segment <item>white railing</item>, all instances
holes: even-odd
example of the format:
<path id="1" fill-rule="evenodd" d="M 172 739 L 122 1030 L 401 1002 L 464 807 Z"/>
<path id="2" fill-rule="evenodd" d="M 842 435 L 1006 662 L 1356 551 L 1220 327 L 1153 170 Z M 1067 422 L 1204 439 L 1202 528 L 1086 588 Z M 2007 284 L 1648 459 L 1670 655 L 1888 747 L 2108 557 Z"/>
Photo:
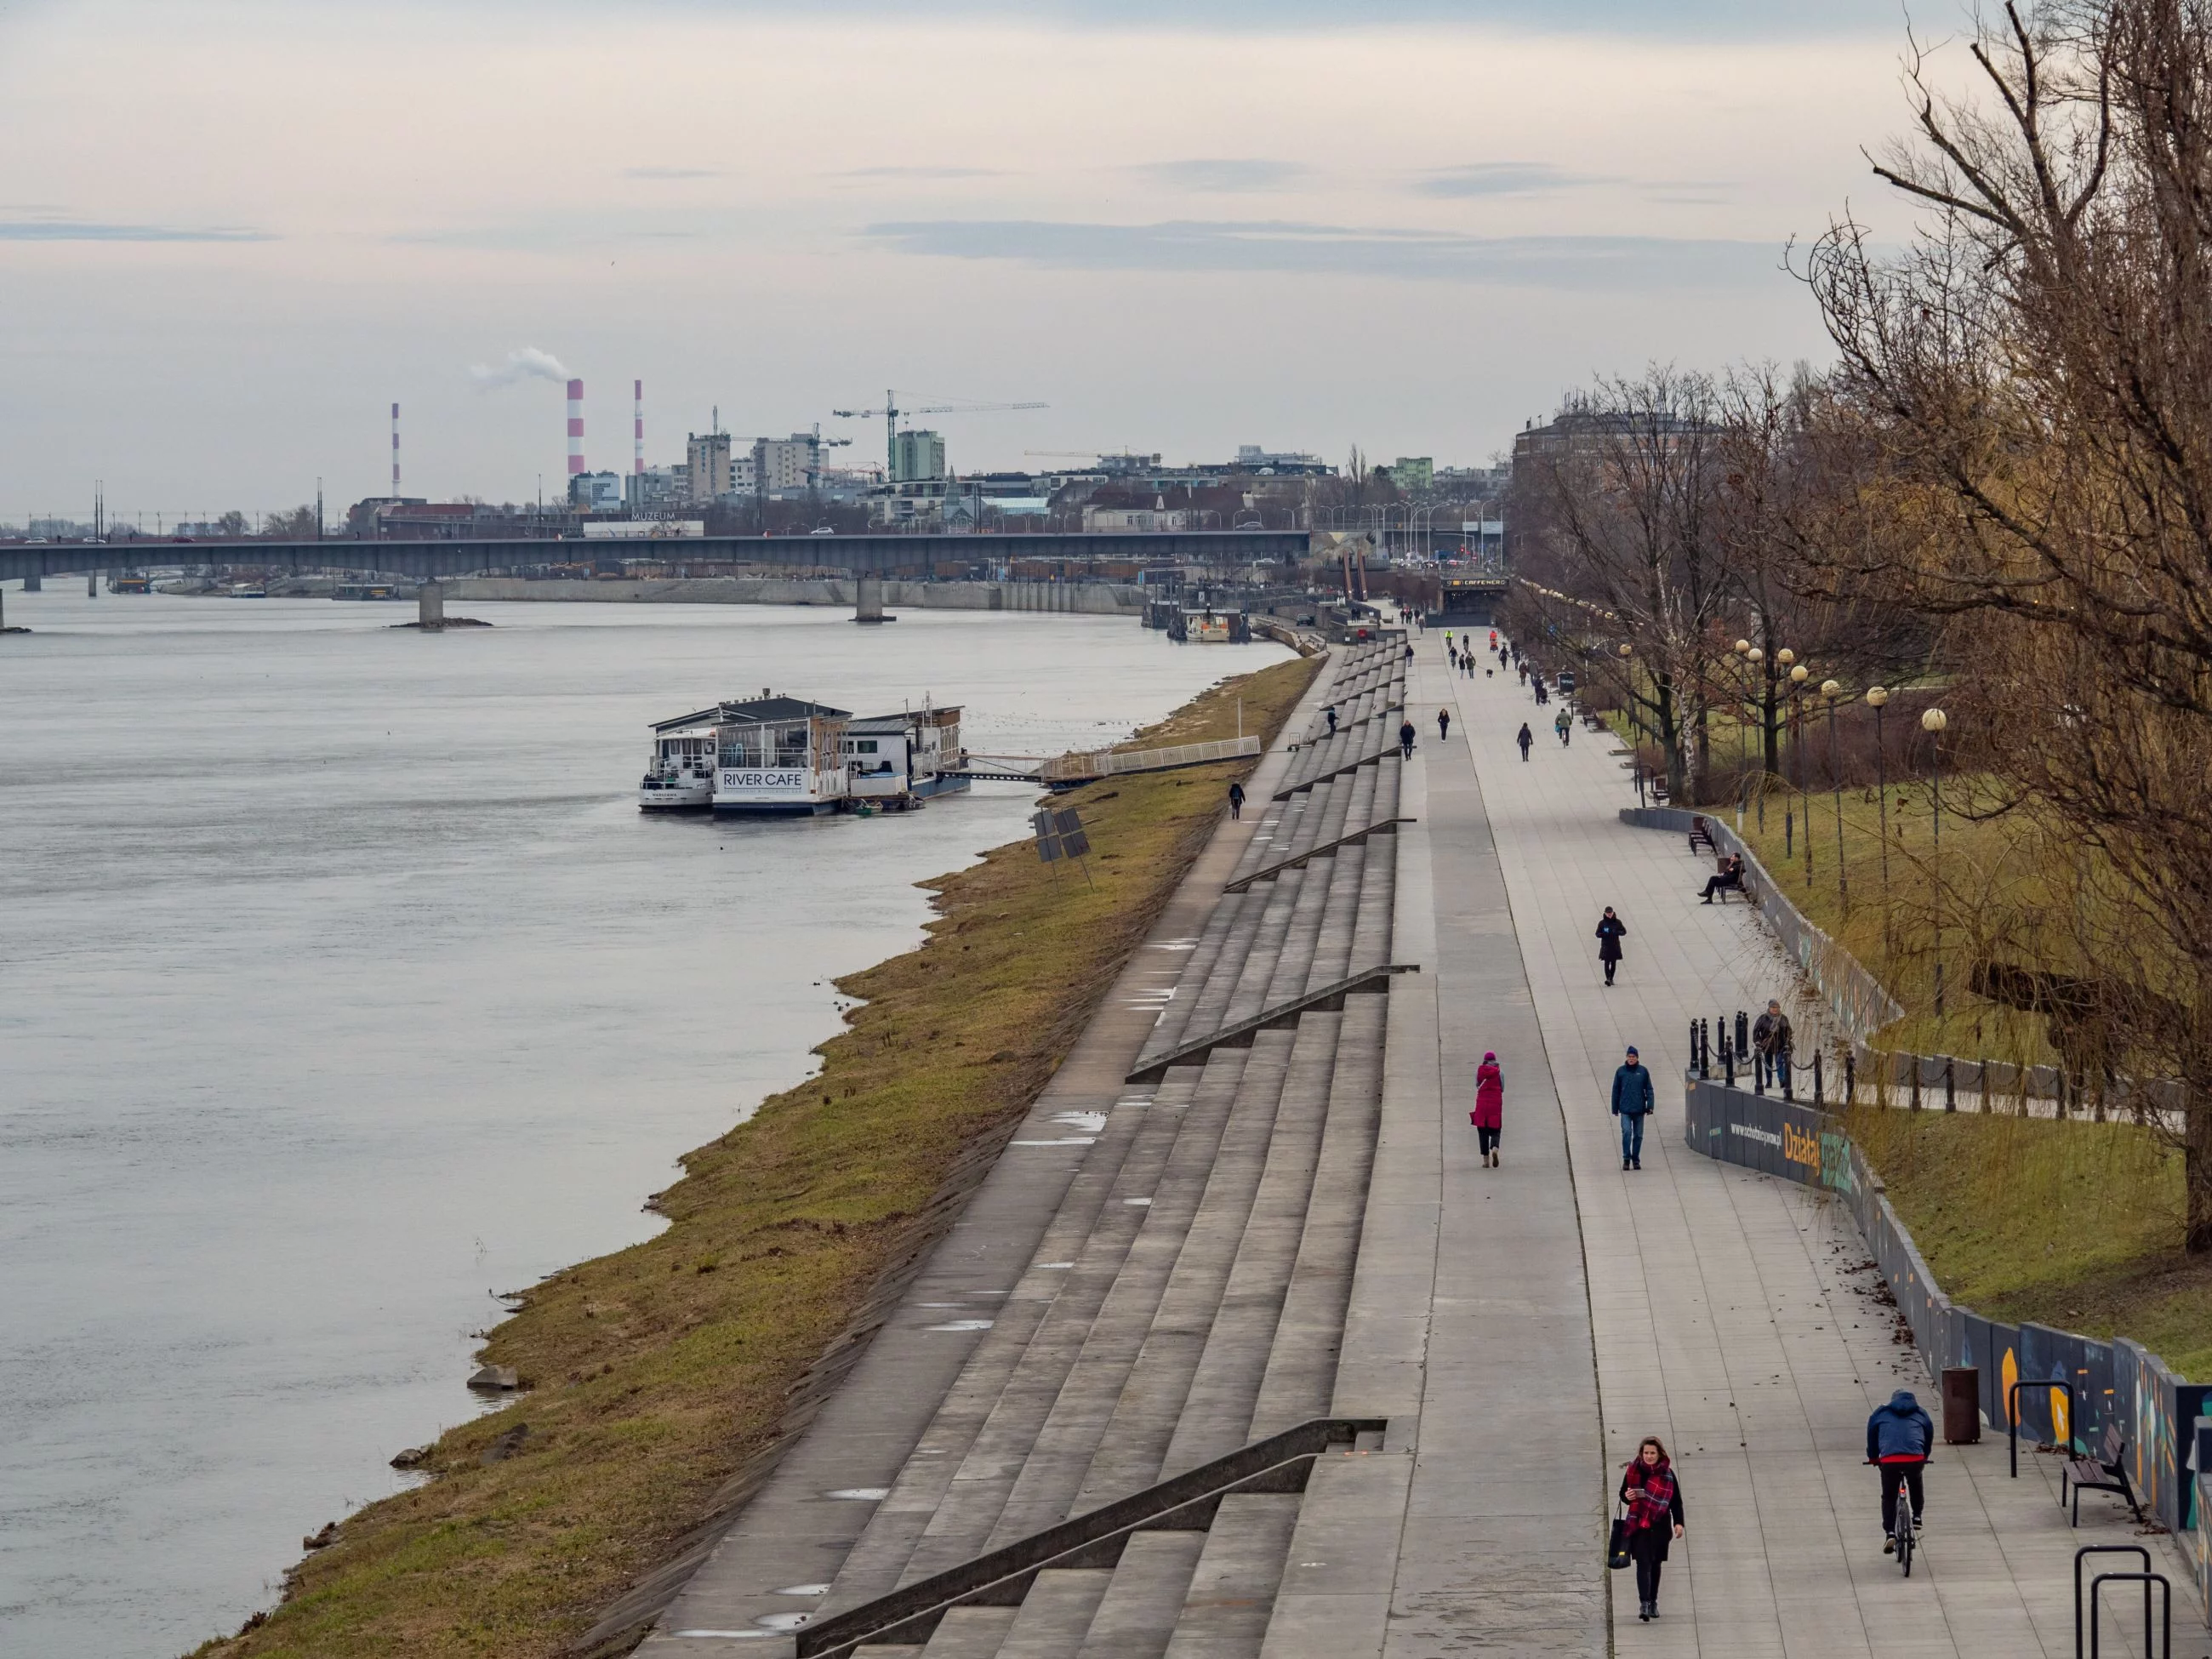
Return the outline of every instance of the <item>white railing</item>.
<path id="1" fill-rule="evenodd" d="M 1260 755 L 1262 743 L 1256 734 L 1239 738 L 1145 750 L 1109 750 L 1068 753 L 1046 763 L 1040 775 L 1043 778 L 1090 777 L 1176 768 Z"/>

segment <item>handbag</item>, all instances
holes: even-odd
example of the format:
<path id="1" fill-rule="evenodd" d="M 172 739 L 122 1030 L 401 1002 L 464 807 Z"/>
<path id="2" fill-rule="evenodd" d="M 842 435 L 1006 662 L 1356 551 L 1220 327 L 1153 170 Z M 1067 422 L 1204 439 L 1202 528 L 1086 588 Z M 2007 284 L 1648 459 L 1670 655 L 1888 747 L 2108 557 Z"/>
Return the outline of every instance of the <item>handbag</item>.
<path id="1" fill-rule="evenodd" d="M 1628 1540 L 1629 1530 L 1625 1504 L 1612 1520 L 1607 1554 L 1607 1566 L 1613 1570 L 1626 1569 L 1631 1563 Z"/>

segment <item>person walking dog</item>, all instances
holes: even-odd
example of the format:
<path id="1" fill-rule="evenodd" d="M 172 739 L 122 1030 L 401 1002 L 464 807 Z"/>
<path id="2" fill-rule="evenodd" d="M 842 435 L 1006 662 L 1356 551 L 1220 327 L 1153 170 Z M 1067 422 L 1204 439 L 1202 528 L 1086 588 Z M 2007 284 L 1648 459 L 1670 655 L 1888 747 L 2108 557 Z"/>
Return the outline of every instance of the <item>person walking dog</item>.
<path id="1" fill-rule="evenodd" d="M 1528 724 L 1525 720 L 1522 725 L 1515 740 L 1519 747 L 1524 763 L 1528 762 L 1534 740 Z"/>
<path id="2" fill-rule="evenodd" d="M 1640 1153 L 1646 1117 L 1655 1109 L 1656 1103 L 1650 1073 L 1641 1066 L 1637 1047 L 1628 1046 L 1623 1064 L 1617 1069 L 1613 1081 L 1611 1110 L 1619 1118 L 1624 1170 L 1640 1170 Z"/>
<path id="3" fill-rule="evenodd" d="M 1624 1507 L 1628 1552 L 1636 1566 L 1640 1621 L 1658 1618 L 1658 1596 L 1662 1565 L 1668 1558 L 1670 1542 L 1685 1535 L 1685 1510 L 1679 1483 L 1662 1442 L 1656 1436 L 1644 1437 L 1635 1458 L 1626 1467 L 1618 1498 Z"/>
<path id="4" fill-rule="evenodd" d="M 1502 1072 L 1494 1052 L 1486 1052 L 1476 1074 L 1476 1103 L 1470 1120 L 1478 1131 L 1479 1152 L 1486 1167 L 1498 1167 L 1498 1149 L 1501 1134 L 1503 1092 Z"/>
<path id="5" fill-rule="evenodd" d="M 1600 942 L 1599 957 L 1604 970 L 1604 983 L 1610 988 L 1614 984 L 1616 970 L 1622 957 L 1621 941 L 1627 933 L 1625 926 L 1617 916 L 1613 907 L 1607 906 L 1594 933 Z M 1524 724 L 1523 732 L 1525 738 L 1527 729 Z"/>

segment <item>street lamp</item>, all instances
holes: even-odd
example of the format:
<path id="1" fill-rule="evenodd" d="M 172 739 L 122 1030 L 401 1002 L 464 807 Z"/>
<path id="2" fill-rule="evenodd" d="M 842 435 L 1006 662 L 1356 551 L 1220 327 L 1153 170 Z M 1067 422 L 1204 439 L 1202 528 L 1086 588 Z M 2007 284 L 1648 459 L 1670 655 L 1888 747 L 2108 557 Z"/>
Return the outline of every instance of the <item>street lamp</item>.
<path id="1" fill-rule="evenodd" d="M 1935 1013 L 1939 1022 L 1943 1017 L 1944 984 L 1942 953 L 1942 878 L 1940 862 L 1941 796 L 1940 738 L 1948 726 L 1947 715 L 1939 707 L 1931 707 L 1921 715 L 1921 728 L 1934 739 L 1931 747 L 1933 757 L 1933 843 L 1936 872 L 1936 902 L 1934 988 Z"/>
<path id="2" fill-rule="evenodd" d="M 1837 704 L 1842 695 L 1842 687 L 1837 680 L 1831 678 L 1821 684 L 1820 693 L 1827 706 L 1831 746 L 1832 788 L 1833 792 L 1838 850 L 1838 881 L 1839 910 L 1848 915 L 1847 866 L 1844 847 L 1843 816 L 1841 807 L 1839 753 L 1836 715 Z"/>
<path id="3" fill-rule="evenodd" d="M 1747 770 L 1747 723 L 1740 710 L 1738 721 L 1739 728 L 1739 762 L 1738 800 L 1736 811 L 1736 828 L 1740 836 L 1743 827 L 1743 805 Z M 1747 639 L 1738 639 L 1732 648 L 1741 663 L 1747 659 L 1753 648 Z"/>
<path id="4" fill-rule="evenodd" d="M 1644 791 L 1641 769 L 1641 724 L 1635 689 L 1632 664 L 1633 647 L 1632 643 L 1624 642 L 1618 648 L 1618 653 L 1622 661 L 1624 684 L 1628 700 L 1632 722 L 1632 771 L 1640 805 L 1644 803 Z"/>
<path id="5" fill-rule="evenodd" d="M 1883 747 L 1883 711 L 1891 695 L 1887 688 L 1878 684 L 1867 690 L 1866 700 L 1875 711 L 1877 728 L 1878 797 L 1878 820 L 1881 842 L 1882 881 L 1886 908 L 1888 884 L 1887 859 L 1886 787 L 1886 752 Z"/>
<path id="6" fill-rule="evenodd" d="M 1802 663 L 1790 667 L 1789 675 L 1792 695 L 1791 722 L 1792 726 L 1791 752 L 1796 775 L 1797 805 L 1805 805 L 1807 773 L 1803 751 L 1804 719 L 1802 696 L 1810 672 Z M 1806 860 L 1806 876 L 1809 886 L 1813 874 L 1813 850 L 1808 823 Z M 1789 839 L 1794 830 L 1794 813 L 1785 816 L 1785 851 L 1787 854 Z M 1793 657 L 1794 653 L 1784 650 L 1777 658 Z"/>
<path id="7" fill-rule="evenodd" d="M 1764 721 L 1764 706 L 1756 695 L 1765 656 L 1764 650 L 1755 646 L 1748 649 L 1747 659 L 1753 668 L 1753 708 L 1761 715 L 1762 731 L 1762 766 L 1757 805 L 1757 817 L 1759 834 L 1764 835 L 1764 809 L 1767 774 L 1765 761 L 1765 730 Z"/>

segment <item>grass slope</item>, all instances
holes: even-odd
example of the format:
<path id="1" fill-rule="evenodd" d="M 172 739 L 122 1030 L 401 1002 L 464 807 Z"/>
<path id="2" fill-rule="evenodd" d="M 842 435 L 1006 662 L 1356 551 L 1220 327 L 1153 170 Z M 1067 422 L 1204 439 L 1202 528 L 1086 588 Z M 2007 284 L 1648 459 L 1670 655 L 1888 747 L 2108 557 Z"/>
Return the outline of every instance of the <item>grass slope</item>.
<path id="1" fill-rule="evenodd" d="M 1094 847 L 1092 886 L 1039 863 L 1027 842 L 994 849 L 977 866 L 933 881 L 939 915 L 922 947 L 839 982 L 865 1002 L 823 1048 L 820 1076 L 763 1103 L 748 1121 L 683 1158 L 684 1176 L 656 1200 L 671 1224 L 658 1237 L 548 1278 L 490 1334 L 483 1358 L 518 1369 L 531 1391 L 505 1410 L 451 1430 L 431 1449 L 424 1485 L 367 1506 L 292 1572 L 282 1605 L 239 1633 L 198 1650 L 204 1659 L 555 1656 L 730 1501 L 726 1488 L 775 1443 L 791 1393 L 868 1301 L 872 1286 L 915 1245 L 919 1218 L 965 1156 L 972 1164 L 1036 1099 L 1220 818 L 1227 782 L 1250 763 L 1110 780 L 1060 799 L 1081 810 Z M 1218 687 L 1141 736 L 1142 743 L 1204 741 L 1243 730 L 1273 734 L 1311 678 L 1316 664 L 1300 659 Z"/>

